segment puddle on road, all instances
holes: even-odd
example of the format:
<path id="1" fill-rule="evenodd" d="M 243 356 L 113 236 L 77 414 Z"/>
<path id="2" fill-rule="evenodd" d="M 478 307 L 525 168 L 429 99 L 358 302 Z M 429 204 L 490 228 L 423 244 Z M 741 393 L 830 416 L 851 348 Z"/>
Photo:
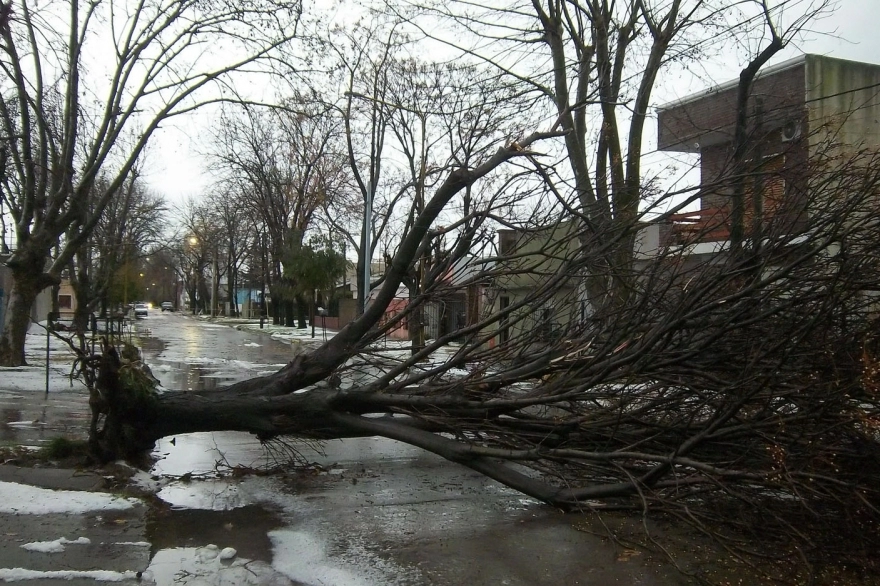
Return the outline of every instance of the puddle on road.
<path id="1" fill-rule="evenodd" d="M 168 507 L 156 507 L 147 520 L 147 538 L 152 545 L 151 553 L 155 556 L 159 551 L 180 548 L 193 548 L 202 547 L 208 544 L 215 544 L 221 549 L 232 547 L 237 551 L 239 557 L 271 563 L 272 559 L 272 545 L 268 533 L 285 525 L 277 513 L 258 505 L 251 504 L 226 511 Z"/>
<path id="2" fill-rule="evenodd" d="M 213 390 L 224 386 L 236 380 L 236 377 L 223 375 L 217 368 L 209 368 L 194 364 L 178 362 L 174 363 L 165 363 L 162 374 L 154 372 L 163 382 L 163 386 L 170 389 L 192 391 Z"/>
<path id="3" fill-rule="evenodd" d="M 242 483 L 239 478 L 223 477 L 190 480 L 188 475 L 185 480 L 176 480 L 165 486 L 155 495 L 162 503 L 149 511 L 146 524 L 146 538 L 151 544 L 151 560 L 146 575 L 158 586 L 254 585 L 259 586 L 294 586 L 298 584 L 273 568 L 273 545 L 269 534 L 287 526 L 281 512 L 266 499 L 275 492 L 258 480 Z M 175 445 L 164 439 L 160 446 L 171 450 L 166 456 L 173 455 L 170 461 L 159 460 L 153 470 L 153 475 L 174 478 L 182 473 L 209 474 L 218 445 L 225 445 L 222 438 L 215 440 L 212 434 L 190 434 L 176 438 Z M 228 548 L 235 549 L 235 557 L 222 560 L 219 554 Z"/>
<path id="4" fill-rule="evenodd" d="M 36 402 L 25 396 L 12 396 L 0 397 L 0 444 L 11 445 L 39 445 L 52 439 L 63 436 L 69 439 L 86 439 L 90 417 L 88 412 L 87 395 L 80 396 L 74 395 L 56 399 L 52 394 L 48 400 Z"/>

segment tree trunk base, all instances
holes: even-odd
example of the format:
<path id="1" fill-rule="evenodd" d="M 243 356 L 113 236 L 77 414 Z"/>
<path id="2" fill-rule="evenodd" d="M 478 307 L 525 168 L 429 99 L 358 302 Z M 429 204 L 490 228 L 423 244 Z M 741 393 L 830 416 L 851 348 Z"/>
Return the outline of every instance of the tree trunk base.
<path id="1" fill-rule="evenodd" d="M 140 360 L 138 349 L 127 345 L 123 350 L 124 357 L 120 358 L 116 348 L 104 340 L 102 353 L 98 361 L 98 372 L 95 386 L 90 392 L 91 423 L 89 433 L 89 446 L 92 457 L 101 464 L 119 459 L 141 461 L 155 445 L 155 438 L 144 433 L 158 414 L 158 396 L 155 380 Z"/>

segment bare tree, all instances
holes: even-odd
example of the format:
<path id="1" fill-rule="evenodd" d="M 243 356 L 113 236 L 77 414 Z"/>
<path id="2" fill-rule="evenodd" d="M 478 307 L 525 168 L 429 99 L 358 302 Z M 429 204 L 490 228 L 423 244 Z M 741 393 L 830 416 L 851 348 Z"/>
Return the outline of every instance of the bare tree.
<path id="1" fill-rule="evenodd" d="M 806 21 L 828 9 L 829 2 L 783 1 L 771 9 L 765 0 L 732 3 L 709 0 L 675 0 L 658 4 L 632 0 L 611 3 L 601 0 L 568 1 L 550 0 L 476 10 L 468 2 L 421 6 L 419 12 L 442 18 L 463 32 L 446 39 L 434 31 L 442 29 L 430 24 L 419 28 L 423 34 L 494 66 L 497 74 L 555 109 L 558 127 L 567 131 L 562 143 L 568 166 L 554 181 L 561 192 L 573 191 L 577 199 L 574 206 L 585 226 L 583 246 L 595 239 L 588 234 L 614 234 L 615 246 L 609 247 L 606 256 L 594 258 L 598 265 L 588 270 L 590 275 L 581 286 L 591 312 L 610 311 L 630 293 L 635 233 L 630 228 L 639 216 L 644 182 L 642 163 L 645 126 L 660 73 L 676 64 L 703 58 L 726 40 L 747 46 L 750 73 L 743 75 L 744 87 L 765 62 L 798 35 Z M 794 10 L 799 16 L 782 25 L 780 21 Z M 474 45 L 459 40 L 476 38 Z M 527 59 L 508 58 L 522 53 Z M 766 37 L 766 48 L 759 46 Z"/>
<path id="2" fill-rule="evenodd" d="M 74 326 L 78 332 L 86 331 L 89 325 L 88 318 L 91 313 L 96 312 L 105 317 L 110 311 L 127 303 L 143 292 L 138 286 L 138 280 L 133 278 L 141 261 L 146 257 L 149 251 L 156 248 L 163 236 L 164 216 L 168 212 L 163 200 L 146 189 L 135 170 L 118 196 L 110 200 L 99 221 L 84 245 L 77 250 L 69 266 L 70 280 L 76 296 Z M 94 184 L 91 197 L 84 203 L 91 205 L 102 198 L 108 182 L 100 178 Z M 85 208 L 84 215 L 94 212 Z"/>
<path id="3" fill-rule="evenodd" d="M 271 270 L 269 284 L 274 305 L 273 318 L 293 325 L 295 296 L 287 295 L 281 281 L 284 253 L 292 246 L 299 246 L 320 206 L 331 204 L 339 188 L 341 160 L 332 149 L 337 133 L 336 122 L 320 104 L 305 95 L 287 101 L 284 108 L 269 110 L 244 109 L 241 118 L 230 112 L 226 122 L 216 137 L 216 147 L 213 155 L 215 168 L 232 181 L 243 196 L 242 202 L 250 213 L 256 214 L 260 221 L 258 229 L 267 236 Z"/>
<path id="4" fill-rule="evenodd" d="M 242 268 L 247 261 L 248 252 L 255 237 L 254 231 L 255 227 L 253 223 L 248 221 L 249 211 L 248 200 L 240 193 L 222 198 L 215 210 L 225 251 L 223 257 L 226 263 L 224 273 L 227 278 L 227 289 L 232 315 L 237 315 L 238 311 L 237 300 L 237 294 L 240 284 L 240 276 Z"/>
<path id="5" fill-rule="evenodd" d="M 190 300 L 192 314 L 202 312 L 207 313 L 215 309 L 212 304 L 216 299 L 216 290 L 212 285 L 218 282 L 220 275 L 220 266 L 225 268 L 220 256 L 220 251 L 224 244 L 223 229 L 216 212 L 210 200 L 206 198 L 200 199 L 194 198 L 188 200 L 177 210 L 182 231 L 177 243 L 171 245 L 178 260 L 177 265 L 184 283 L 184 287 Z"/>
<path id="6" fill-rule="evenodd" d="M 382 281 L 372 278 L 370 269 L 379 242 L 394 216 L 390 212 L 404 197 L 406 191 L 386 187 L 383 183 L 383 173 L 388 157 L 386 149 L 389 109 L 386 103 L 391 63 L 406 41 L 397 31 L 397 23 L 380 17 L 367 24 L 358 23 L 349 30 L 335 31 L 316 38 L 317 42 L 331 57 L 326 69 L 340 76 L 339 83 L 345 90 L 340 103 L 330 103 L 341 117 L 350 178 L 349 189 L 344 192 L 343 205 L 335 209 L 349 213 L 342 215 L 325 209 L 324 218 L 335 232 L 343 235 L 356 253 L 357 312 L 362 315 L 371 289 Z"/>
<path id="7" fill-rule="evenodd" d="M 471 161 L 483 157 L 498 135 L 514 136 L 522 114 L 531 104 L 518 99 L 508 89 L 486 80 L 484 74 L 476 67 L 425 63 L 410 59 L 388 62 L 386 98 L 383 104 L 387 109 L 388 128 L 393 137 L 393 145 L 405 162 L 395 207 L 401 208 L 400 196 L 405 195 L 409 205 L 406 216 L 397 219 L 406 228 L 420 217 L 424 209 L 426 196 L 449 170 L 462 166 L 468 167 Z M 425 343 L 427 321 L 424 304 L 425 283 L 429 271 L 442 264 L 443 256 L 426 240 L 422 248 L 422 257 L 405 280 L 409 293 L 407 325 L 414 353 L 420 352 Z M 467 188 L 462 195 L 461 202 L 455 202 L 445 216 L 449 221 L 461 221 L 460 230 L 466 233 L 477 223 L 470 217 L 474 196 Z M 393 213 L 387 213 L 385 221 L 395 218 Z"/>
<path id="8" fill-rule="evenodd" d="M 95 438 L 104 458 L 136 453 L 169 434 L 222 429 L 248 430 L 265 442 L 380 435 L 421 447 L 564 510 L 622 508 L 673 515 L 721 541 L 741 557 L 758 538 L 763 559 L 779 555 L 796 582 L 806 582 L 827 563 L 840 563 L 872 569 L 880 511 L 876 323 L 880 270 L 878 259 L 880 164 L 877 150 L 842 150 L 824 141 L 811 142 L 810 158 L 792 159 L 792 168 L 780 171 L 759 157 L 733 153 L 711 185 L 663 196 L 677 202 L 737 192 L 737 185 L 752 185 L 752 203 L 761 188 L 792 172 L 772 214 L 743 214 L 743 240 L 761 235 L 761 244 L 736 249 L 712 239 L 720 229 L 730 243 L 732 214 L 696 224 L 678 224 L 673 211 L 627 211 L 627 159 L 620 168 L 605 128 L 599 138 L 597 184 L 607 180 L 607 202 L 620 204 L 608 222 L 599 222 L 575 178 L 565 184 L 569 155 L 554 159 L 553 140 L 576 135 L 577 108 L 564 108 L 553 115 L 542 132 L 515 138 L 494 136 L 503 146 L 446 172 L 402 234 L 381 284 L 362 315 L 313 352 L 300 355 L 278 372 L 205 394 L 167 393 L 142 397 L 114 387 L 105 427 Z M 421 305 L 454 297 L 476 300 L 467 320 L 417 350 L 379 343 Z M 392 307 L 398 288 L 417 268 L 427 249 L 435 260 L 425 267 L 419 296 L 402 309 Z M 594 279 L 620 288 L 601 313 L 583 306 L 584 281 Z M 441 217 L 468 188 L 473 195 L 467 215 L 441 225 Z M 643 31 L 651 47 L 671 16 L 622 31 Z M 756 114 L 746 115 L 755 145 L 767 136 Z M 651 231 L 667 233 L 651 247 L 639 244 Z M 652 13 L 641 2 L 632 4 L 639 20 Z M 638 198 L 659 196 L 638 182 Z M 698 252 L 697 244 L 716 244 L 711 252 Z M 586 11 L 570 17 L 586 25 Z"/>
<path id="9" fill-rule="evenodd" d="M 257 2 L 205 3 L 198 0 L 142 0 L 133 3 L 71 1 L 31 5 L 25 2 L 6 6 L 0 33 L 0 65 L 4 72 L 0 102 L 2 189 L 4 207 L 14 219 L 16 247 L 7 263 L 14 275 L 4 330 L 0 339 L 0 362 L 6 366 L 24 364 L 24 343 L 31 306 L 39 291 L 54 283 L 97 224 L 109 201 L 117 195 L 155 131 L 167 120 L 190 112 L 207 102 L 225 99 L 220 87 L 235 88 L 237 72 L 247 69 L 250 76 L 278 64 L 279 51 L 295 36 L 300 5 L 279 0 L 261 0 Z M 89 208 L 92 212 L 83 218 L 81 211 L 101 173 L 108 183 L 101 196 Z M 225 50 L 205 53 L 202 43 L 208 39 Z M 62 235 L 67 235 L 56 255 L 46 262 Z"/>

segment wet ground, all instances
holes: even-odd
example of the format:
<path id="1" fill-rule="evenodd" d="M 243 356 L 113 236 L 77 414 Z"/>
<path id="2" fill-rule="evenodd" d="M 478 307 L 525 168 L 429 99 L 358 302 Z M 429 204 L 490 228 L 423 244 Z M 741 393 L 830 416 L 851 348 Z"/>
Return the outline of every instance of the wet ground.
<path id="1" fill-rule="evenodd" d="M 549 586 L 584 584 L 685 584 L 686 579 L 663 562 L 582 529 L 598 529 L 579 515 L 563 515 L 471 471 L 413 447 L 380 438 L 264 446 L 245 433 L 212 433 L 165 438 L 156 448 L 157 465 L 138 482 L 158 495 L 156 502 L 109 522 L 101 515 L 72 517 L 69 538 L 88 533 L 102 536 L 105 549 L 89 551 L 95 560 L 129 564 L 128 570 L 143 571 L 142 582 L 159 584 L 374 585 L 428 585 L 491 584 Z M 165 388 L 201 391 L 275 370 L 292 357 L 291 346 L 263 336 L 180 315 L 155 313 L 138 323 L 146 361 Z M 45 436 L 84 423 L 83 404 L 72 393 L 32 407 L 23 405 L 10 418 L 20 422 L 43 408 L 51 410 L 45 426 L 1 426 L 11 441 L 23 441 L 31 433 Z M 235 474 L 241 467 L 268 468 L 294 459 L 300 466 L 272 476 Z M 8 567 L 24 555 L 14 548 L 0 551 L 0 567 Z M 101 526 L 124 527 L 127 533 L 117 537 L 101 534 Z M 1 515 L 0 531 L 15 532 Z M 236 555 L 224 560 L 220 553 L 233 547 Z M 140 549 L 119 543 L 140 543 Z M 0 409 L 8 408 L 0 396 Z"/>

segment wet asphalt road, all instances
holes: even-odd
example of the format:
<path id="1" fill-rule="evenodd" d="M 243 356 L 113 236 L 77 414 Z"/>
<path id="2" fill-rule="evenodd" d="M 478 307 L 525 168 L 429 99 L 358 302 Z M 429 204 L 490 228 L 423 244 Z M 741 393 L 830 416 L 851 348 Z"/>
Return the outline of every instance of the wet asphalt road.
<path id="1" fill-rule="evenodd" d="M 381 438 L 332 441 L 318 445 L 293 442 L 267 449 L 246 433 L 222 432 L 164 438 L 155 448 L 156 466 L 140 480 L 156 492 L 159 499 L 120 518 L 97 514 L 40 516 L 35 519 L 0 514 L 0 532 L 15 538 L 0 546 L 0 568 L 34 565 L 42 569 L 108 569 L 144 571 L 140 584 L 179 585 L 440 586 L 477 585 L 544 586 L 591 585 L 668 585 L 689 583 L 664 561 L 614 543 L 602 535 L 602 525 L 583 515 L 564 515 L 473 472 L 414 447 Z M 136 325 L 145 360 L 165 388 L 207 393 L 218 386 L 275 371 L 294 356 L 291 346 L 262 335 L 183 315 L 154 312 Z M 76 393 L 67 398 L 55 398 L 43 425 L 38 426 L 40 437 L 50 437 L 65 429 L 82 438 L 88 406 Z M 95 545 L 77 560 L 21 551 L 20 541 L 91 536 Z M 265 467 L 288 461 L 294 456 L 298 462 L 312 464 L 270 476 L 231 474 L 235 466 Z M 28 417 L 46 407 L 41 395 L 18 397 L 15 417 Z M 229 546 L 238 551 L 233 561 L 220 561 L 216 552 Z M 8 428 L 9 441 L 25 441 L 27 430 Z M 107 543 L 145 543 L 149 548 L 128 547 L 125 553 Z M 27 584 L 56 584 L 57 580 L 35 580 Z"/>
<path id="2" fill-rule="evenodd" d="M 272 478 L 268 483 L 253 478 L 240 481 L 220 479 L 171 484 L 159 493 L 181 517 L 201 510 L 201 521 L 175 519 L 176 526 L 187 525 L 187 543 L 198 546 L 218 537 L 198 534 L 200 530 L 212 526 L 222 527 L 230 513 L 248 507 L 248 538 L 239 540 L 234 529 L 226 530 L 227 541 L 240 547 L 248 543 L 247 557 L 268 562 L 298 583 L 346 585 L 384 584 L 453 586 L 463 584 L 550 586 L 585 584 L 684 584 L 682 577 L 643 555 L 621 555 L 624 549 L 585 531 L 583 518 L 559 513 L 480 475 L 413 447 L 381 438 L 329 441 L 318 447 L 296 444 L 300 459 L 321 465 L 317 471 Z M 293 357 L 289 345 L 262 336 L 176 314 L 158 314 L 140 322 L 146 360 L 166 388 L 208 389 L 276 369 Z M 155 473 L 175 478 L 193 472 L 209 475 L 227 465 L 272 464 L 279 453 L 269 453 L 248 435 L 235 433 L 217 433 L 168 438 L 158 446 Z"/>

